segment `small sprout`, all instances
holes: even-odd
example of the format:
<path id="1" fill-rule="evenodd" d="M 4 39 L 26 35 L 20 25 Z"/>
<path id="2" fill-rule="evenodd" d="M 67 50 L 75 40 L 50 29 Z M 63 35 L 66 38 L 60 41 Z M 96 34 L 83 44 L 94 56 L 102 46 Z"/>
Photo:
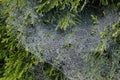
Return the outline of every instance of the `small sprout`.
<path id="1" fill-rule="evenodd" d="M 114 34 L 113 32 L 112 37 L 116 38 L 120 33 L 120 29 L 118 29 Z"/>
<path id="2" fill-rule="evenodd" d="M 97 24 L 98 22 L 98 17 L 94 15 L 91 15 L 92 21 L 93 19 L 93 24 Z"/>
<path id="3" fill-rule="evenodd" d="M 107 15 L 106 14 L 104 10 L 102 13 L 103 13 L 103 16 Z"/>
<path id="4" fill-rule="evenodd" d="M 84 2 L 81 8 L 81 12 L 83 10 L 87 3 L 87 0 L 84 0 Z"/>
<path id="5" fill-rule="evenodd" d="M 112 28 L 113 30 L 117 28 L 116 27 L 115 25 L 112 25 Z"/>
<path id="6" fill-rule="evenodd" d="M 95 34 L 97 31 L 95 29 L 91 31 L 91 35 Z"/>
<path id="7" fill-rule="evenodd" d="M 114 38 L 117 37 L 117 32 L 116 32 L 112 34 L 112 38 L 113 36 Z"/>
<path id="8" fill-rule="evenodd" d="M 105 38 L 105 37 L 107 33 L 104 31 L 99 34 L 101 34 L 101 38 Z"/>

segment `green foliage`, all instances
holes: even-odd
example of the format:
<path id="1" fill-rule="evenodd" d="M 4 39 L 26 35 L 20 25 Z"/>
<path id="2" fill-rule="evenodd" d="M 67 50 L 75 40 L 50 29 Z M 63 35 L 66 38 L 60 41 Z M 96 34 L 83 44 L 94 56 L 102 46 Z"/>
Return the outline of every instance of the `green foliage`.
<path id="1" fill-rule="evenodd" d="M 113 26 L 112 24 L 112 28 L 114 32 L 113 35 L 112 33 L 113 38 L 118 38 L 120 34 L 120 17 L 118 21 L 119 22 L 116 22 Z"/>
<path id="2" fill-rule="evenodd" d="M 81 5 L 81 9 L 82 11 L 85 6 L 87 2 L 87 0 L 83 1 L 79 0 L 62 0 L 64 1 L 58 0 L 53 1 L 49 0 L 44 1 L 42 0 L 38 0 L 39 5 L 35 7 L 37 13 L 41 16 L 42 16 L 43 21 L 46 22 L 50 23 L 55 22 L 56 22 L 57 28 L 56 26 L 56 30 L 59 29 L 61 29 L 66 30 L 68 26 L 72 25 L 71 26 L 76 24 L 78 23 L 80 23 L 73 18 L 76 18 L 76 14 L 78 11 L 78 7 Z M 82 4 L 80 4 L 81 2 Z"/>
<path id="3" fill-rule="evenodd" d="M 1 70 L 0 71 L 3 71 L 0 73 L 0 77 L 2 77 L 2 80 L 25 80 L 23 79 L 27 80 L 25 79 L 34 80 L 32 79 L 33 77 L 33 73 L 29 71 L 33 70 L 32 69 L 33 65 L 37 63 L 37 61 L 34 56 L 26 51 L 25 50 L 20 44 L 20 41 L 18 41 L 20 37 L 20 34 L 15 35 L 13 31 L 13 26 L 10 26 L 6 25 L 5 21 L 1 21 L 3 20 L 1 18 L 0 33 L 0 61 L 1 59 L 0 64 L 1 64 L 0 67 Z"/>
<path id="4" fill-rule="evenodd" d="M 15 20 L 15 18 L 11 12 L 14 11 L 15 5 L 18 4 L 17 7 L 18 7 L 20 11 L 21 9 L 24 5 L 24 0 L 14 0 L 11 2 L 8 1 L 10 0 L 3 0 L 2 3 L 2 5 L 0 5 L 0 80 L 34 80 L 35 78 L 35 72 L 34 74 L 35 69 L 35 65 L 39 64 L 37 63 L 43 63 L 43 61 L 41 62 L 41 60 L 37 59 L 36 58 L 33 54 L 29 53 L 28 50 L 23 48 L 23 45 L 21 45 L 21 41 L 20 39 L 22 34 L 23 33 L 14 31 L 14 27 L 16 26 L 10 25 L 6 22 L 10 21 Z M 30 23 L 33 24 L 34 24 L 34 18 L 32 18 L 30 13 L 29 13 L 25 15 L 24 22 L 23 22 L 25 26 L 19 26 L 22 27 L 27 27 Z M 63 76 L 63 74 L 62 73 L 56 74 L 59 72 L 55 72 L 56 76 L 55 74 L 54 78 L 59 76 Z M 48 67 L 49 68 L 46 68 L 45 72 L 50 72 L 46 70 L 48 69 L 52 69 Z M 31 21 L 30 22 L 27 20 L 31 19 Z M 55 67 L 53 71 L 56 71 Z M 45 66 L 44 63 L 43 66 Z M 14 4 L 14 9 L 13 7 Z M 22 7 L 20 7 L 21 5 Z M 50 76 L 52 76 L 51 74 Z M 60 79 L 62 80 L 62 78 Z"/>
<path id="5" fill-rule="evenodd" d="M 74 25 L 75 27 L 75 25 L 80 23 L 80 20 L 79 22 L 80 18 L 79 19 L 78 15 L 80 16 L 81 11 L 83 11 L 86 6 L 89 5 L 96 7 L 100 7 L 100 5 L 105 6 L 109 4 L 115 2 L 112 0 L 89 0 L 91 1 L 85 0 L 53 0 L 55 1 L 47 0 L 37 0 L 38 4 L 39 5 L 35 6 L 36 11 L 40 16 L 41 17 L 43 22 L 48 23 L 54 23 L 52 22 L 56 23 L 57 28 L 56 27 L 56 31 L 58 29 L 62 29 L 65 30 L 70 26 Z M 92 15 L 91 16 L 94 21 L 93 22 L 94 24 L 98 22 L 97 19 L 97 17 Z M 77 19 L 74 19 L 75 18 Z"/>
<path id="6" fill-rule="evenodd" d="M 111 32 L 105 30 L 104 32 L 101 32 L 101 36 L 102 40 L 100 44 L 96 47 L 96 52 L 92 52 L 92 55 L 90 60 L 90 64 L 93 65 L 95 66 L 92 66 L 94 69 L 95 75 L 94 73 L 93 74 L 91 70 L 89 76 L 90 74 L 90 76 L 96 75 L 98 80 L 118 80 L 120 77 L 119 78 L 120 72 L 120 34 L 119 30 L 120 26 L 120 19 L 119 17 L 118 21 L 113 24 L 111 29 L 112 29 Z M 106 36 L 110 36 L 112 39 L 110 40 L 112 40 L 110 44 L 108 45 L 107 41 Z M 96 74 L 99 73 L 98 74 L 100 75 L 97 75 Z M 104 70 L 103 68 L 104 66 Z M 105 71 L 102 71 L 103 70 Z M 102 73 L 103 72 L 105 73 Z"/>
<path id="7" fill-rule="evenodd" d="M 64 17 L 60 19 L 60 20 L 57 25 L 56 30 L 60 28 L 61 29 L 66 30 L 69 25 L 70 27 L 70 24 L 73 25 L 77 24 L 74 22 L 76 21 L 74 21 L 70 18 L 75 16 L 72 14 L 66 14 L 68 15 L 64 15 Z"/>
<path id="8" fill-rule="evenodd" d="M 59 29 L 61 29 L 66 30 L 68 26 L 73 25 L 74 25 L 78 22 L 77 21 L 75 18 L 75 14 L 73 13 L 78 12 L 77 7 L 79 6 L 79 2 L 80 0 L 73 1 L 71 0 L 63 0 L 65 1 L 58 0 L 52 1 L 48 0 L 44 1 L 40 0 L 39 1 L 38 0 L 39 4 L 38 6 L 35 6 L 36 11 L 42 18 L 43 22 L 48 23 L 56 22 L 57 28 L 56 26 L 56 30 Z"/>
<path id="9" fill-rule="evenodd" d="M 44 66 L 45 64 L 44 71 L 45 69 L 44 74 L 49 76 L 52 80 L 67 80 L 67 78 L 63 75 L 61 71 L 54 69 L 56 68 L 52 66 L 46 63 L 45 62 Z"/>

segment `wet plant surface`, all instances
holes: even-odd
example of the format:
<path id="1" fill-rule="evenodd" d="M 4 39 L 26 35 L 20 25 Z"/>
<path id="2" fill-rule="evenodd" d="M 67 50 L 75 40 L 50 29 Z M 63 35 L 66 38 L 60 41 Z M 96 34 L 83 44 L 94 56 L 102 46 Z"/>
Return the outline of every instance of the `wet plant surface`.
<path id="1" fill-rule="evenodd" d="M 119 14 L 120 16 L 119 10 L 120 12 L 119 6 L 120 2 L 116 0 L 117 1 L 109 0 L 111 1 L 103 0 L 82 0 L 84 1 L 76 0 L 77 1 L 71 0 L 43 0 L 25 0 L 27 1 L 21 0 L 4 0 L 0 2 L 0 17 L 0 79 L 5 80 L 119 80 L 120 70 L 120 45 L 119 47 L 120 41 L 120 19 Z"/>

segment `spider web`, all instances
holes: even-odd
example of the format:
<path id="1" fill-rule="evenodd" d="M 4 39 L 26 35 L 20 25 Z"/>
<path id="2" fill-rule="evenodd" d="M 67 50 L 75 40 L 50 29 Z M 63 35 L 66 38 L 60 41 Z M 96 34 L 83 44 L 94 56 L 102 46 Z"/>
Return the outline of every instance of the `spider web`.
<path id="1" fill-rule="evenodd" d="M 109 26 L 114 23 L 117 19 L 118 17 L 117 13 L 116 13 L 109 9 L 106 9 L 105 12 L 109 15 L 107 15 L 104 17 L 98 17 L 99 23 L 94 25 L 93 26 L 92 21 L 88 15 L 89 14 L 80 14 L 83 16 L 81 24 L 76 27 L 74 27 L 64 32 L 59 31 L 55 31 L 55 29 L 51 27 L 56 25 L 52 24 L 48 25 L 37 22 L 38 18 L 38 17 L 35 13 L 32 7 L 26 7 L 25 9 L 24 7 L 22 14 L 25 14 L 30 13 L 33 18 L 35 19 L 35 23 L 34 26 L 30 26 L 27 28 L 19 27 L 22 26 L 24 16 L 20 14 L 16 13 L 12 13 L 17 15 L 17 21 L 11 22 L 8 23 L 18 27 L 15 28 L 15 32 L 16 30 L 22 32 L 23 32 L 22 38 L 21 38 L 23 46 L 30 52 L 36 56 L 36 58 L 42 59 L 46 62 L 54 66 L 62 72 L 71 80 L 95 80 L 97 79 L 96 75 L 101 75 L 102 72 L 101 69 L 104 65 L 102 65 L 106 60 L 106 59 L 101 62 L 97 63 L 96 64 L 97 60 L 92 62 L 93 59 L 91 58 L 92 52 L 100 52 L 98 51 L 100 50 L 95 48 L 102 42 L 101 33 L 102 32 L 104 32 L 104 30 L 110 28 Z M 108 36 L 105 40 L 106 41 L 106 45 L 108 48 L 109 44 L 109 38 Z M 91 34 L 93 30 L 95 30 L 95 34 Z M 95 67 L 98 66 L 101 65 L 100 67 Z"/>

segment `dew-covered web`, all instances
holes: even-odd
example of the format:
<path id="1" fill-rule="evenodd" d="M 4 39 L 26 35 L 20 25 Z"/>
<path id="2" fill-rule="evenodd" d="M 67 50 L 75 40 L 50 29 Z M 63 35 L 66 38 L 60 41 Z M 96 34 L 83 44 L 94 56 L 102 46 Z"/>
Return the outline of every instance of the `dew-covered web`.
<path id="1" fill-rule="evenodd" d="M 101 32 L 105 32 L 105 29 L 110 28 L 109 26 L 114 23 L 117 19 L 118 18 L 117 13 L 116 13 L 110 9 L 106 9 L 105 11 L 107 15 L 104 17 L 98 17 L 99 22 L 97 22 L 99 23 L 94 25 L 93 26 L 92 21 L 87 14 L 82 14 L 83 18 L 82 22 L 78 26 L 71 28 L 71 29 L 64 32 L 59 31 L 55 31 L 55 29 L 51 27 L 55 25 L 54 24 L 46 25 L 47 24 L 42 24 L 38 21 L 38 17 L 36 13 L 34 12 L 33 7 L 29 6 L 30 7 L 26 6 L 23 10 L 22 14 L 14 13 L 12 14 L 16 14 L 15 17 L 17 14 L 17 18 L 16 21 L 12 22 L 9 22 L 9 24 L 16 26 L 15 30 L 22 32 L 23 32 L 22 38 L 21 38 L 23 46 L 30 52 L 36 56 L 36 58 L 40 58 L 44 60 L 48 63 L 54 66 L 67 76 L 70 80 L 97 80 L 96 75 L 100 75 L 102 71 L 100 71 L 99 67 L 95 67 L 98 65 L 102 64 L 102 62 L 98 63 L 95 62 L 97 61 L 93 61 L 93 63 L 91 63 L 92 61 L 91 57 L 92 53 L 90 52 L 99 52 L 99 49 L 96 49 L 98 45 L 102 43 Z M 28 13 L 30 13 L 30 16 L 35 19 L 35 23 L 32 27 L 31 25 L 28 27 L 21 27 L 19 26 L 24 26 L 23 23 L 24 15 Z M 103 40 L 105 40 L 108 45 L 109 43 L 109 37 Z M 92 34 L 92 32 L 94 29 L 96 33 Z M 92 75 L 90 73 L 91 71 Z"/>

